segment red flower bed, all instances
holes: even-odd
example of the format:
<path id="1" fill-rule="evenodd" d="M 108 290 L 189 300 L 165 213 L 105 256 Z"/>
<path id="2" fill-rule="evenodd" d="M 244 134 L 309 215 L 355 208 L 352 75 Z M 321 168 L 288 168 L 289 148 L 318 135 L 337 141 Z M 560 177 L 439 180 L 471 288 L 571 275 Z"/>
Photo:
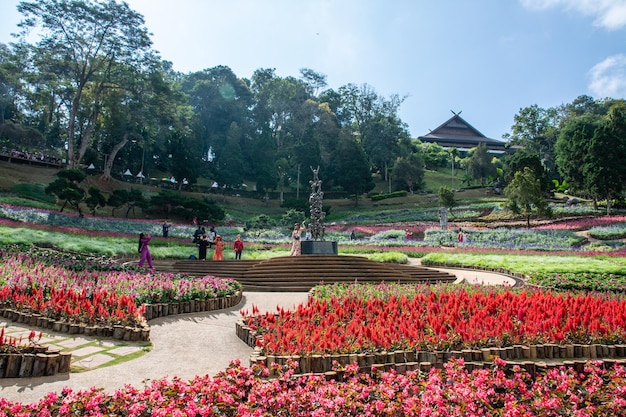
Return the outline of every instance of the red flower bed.
<path id="1" fill-rule="evenodd" d="M 367 352 L 398 350 L 458 350 L 467 348 L 502 347 L 517 344 L 558 343 L 624 343 L 626 339 L 626 301 L 621 298 L 598 295 L 577 295 L 562 293 L 469 288 L 451 289 L 424 287 L 410 295 L 364 298 L 356 296 L 336 297 L 326 300 L 311 299 L 308 303 L 300 305 L 293 311 L 279 309 L 278 314 L 266 314 L 243 317 L 246 324 L 263 336 L 261 344 L 264 354 L 281 355 L 296 355 Z M 359 290 L 352 290 L 351 294 L 358 294 Z"/>

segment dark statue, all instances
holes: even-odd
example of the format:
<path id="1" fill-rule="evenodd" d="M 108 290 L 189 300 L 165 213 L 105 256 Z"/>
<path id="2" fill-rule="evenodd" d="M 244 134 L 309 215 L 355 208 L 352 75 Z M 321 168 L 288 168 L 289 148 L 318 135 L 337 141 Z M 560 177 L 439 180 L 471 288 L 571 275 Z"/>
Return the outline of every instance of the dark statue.
<path id="1" fill-rule="evenodd" d="M 319 165 L 316 170 L 311 167 L 313 174 L 313 180 L 309 181 L 311 188 L 311 193 L 309 197 L 310 211 L 310 223 L 308 227 L 313 240 L 324 240 L 324 226 L 325 214 L 322 203 L 324 193 L 321 190 L 321 181 L 318 176 L 319 170 Z"/>

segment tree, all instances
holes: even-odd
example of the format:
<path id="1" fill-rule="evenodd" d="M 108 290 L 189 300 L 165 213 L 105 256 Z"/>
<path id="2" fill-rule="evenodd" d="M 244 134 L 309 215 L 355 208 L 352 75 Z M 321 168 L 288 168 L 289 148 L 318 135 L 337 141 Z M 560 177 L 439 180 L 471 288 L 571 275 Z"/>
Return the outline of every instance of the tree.
<path id="1" fill-rule="evenodd" d="M 511 127 L 512 133 L 509 137 L 511 145 L 516 145 L 537 153 L 548 173 L 552 177 L 556 175 L 555 160 L 555 149 L 554 149 L 558 134 L 558 127 L 561 120 L 561 116 L 559 110 L 555 108 L 544 109 L 537 105 L 533 105 L 522 109 L 514 117 L 514 125 Z"/>
<path id="2" fill-rule="evenodd" d="M 366 156 L 364 151 L 354 139 L 350 137 L 343 136 L 339 140 L 336 156 L 334 169 L 332 171 L 332 176 L 341 187 L 348 193 L 354 197 L 355 205 L 358 205 L 359 196 L 372 190 L 375 186 Z"/>
<path id="3" fill-rule="evenodd" d="M 88 190 L 88 196 L 85 200 L 85 204 L 89 207 L 94 217 L 96 214 L 96 209 L 99 207 L 104 207 L 106 204 L 106 197 L 102 194 L 101 190 L 96 187 L 91 186 Z"/>
<path id="4" fill-rule="evenodd" d="M 416 190 L 422 189 L 424 186 L 424 162 L 422 156 L 417 153 L 413 153 L 406 157 L 398 158 L 393 168 L 393 177 L 396 182 L 405 184 L 411 195 Z"/>
<path id="5" fill-rule="evenodd" d="M 60 210 L 62 213 L 67 205 L 76 209 L 81 216 L 82 214 L 80 204 L 82 203 L 85 197 L 85 191 L 78 185 L 86 178 L 86 174 L 79 170 L 75 169 L 60 170 L 56 175 L 58 177 L 44 189 L 47 194 L 54 195 L 59 199 L 64 201 L 64 202 Z"/>
<path id="6" fill-rule="evenodd" d="M 601 117 L 594 115 L 586 114 L 579 117 L 567 119 L 564 124 L 559 133 L 555 148 L 557 157 L 556 159 L 558 170 L 565 180 L 570 184 L 572 191 L 589 193 L 588 184 L 588 178 L 585 177 L 584 166 L 588 164 L 591 150 L 590 145 L 597 129 L 602 123 Z M 585 169 L 590 170 L 590 166 Z"/>
<path id="7" fill-rule="evenodd" d="M 118 189 L 120 188 L 114 190 L 109 196 L 107 200 L 107 205 L 112 208 L 112 216 L 115 216 L 115 210 L 122 207 L 128 202 L 129 198 L 129 191 L 125 189 Z"/>
<path id="8" fill-rule="evenodd" d="M 536 178 L 532 169 L 527 167 L 515 174 L 513 179 L 505 189 L 505 195 L 508 199 L 506 207 L 516 214 L 521 215 L 527 220 L 527 227 L 530 228 L 530 218 L 534 216 L 551 216 L 552 212 L 546 200 L 543 196 L 541 188 L 540 180 Z"/>
<path id="9" fill-rule="evenodd" d="M 455 197 L 454 190 L 449 187 L 445 186 L 441 186 L 438 192 L 438 203 L 439 207 L 442 207 L 447 209 L 451 212 L 453 208 L 457 206 L 457 201 L 456 203 Z"/>
<path id="10" fill-rule="evenodd" d="M 41 37 L 37 45 L 32 47 L 35 52 L 37 71 L 56 74 L 54 83 L 60 87 L 61 93 L 67 101 L 64 105 L 67 124 L 67 143 L 68 161 L 70 168 L 77 168 L 84 154 L 91 143 L 99 115 L 102 93 L 114 80 L 115 69 L 118 64 L 136 66 L 141 64 L 150 53 L 151 42 L 142 16 L 130 9 L 127 3 L 111 0 L 104 2 L 89 0 L 40 0 L 36 2 L 23 1 L 18 6 L 18 10 L 25 17 L 19 25 L 25 34 L 34 28 Z"/>
<path id="11" fill-rule="evenodd" d="M 504 167 L 503 171 L 504 175 L 504 182 L 507 184 L 511 182 L 516 172 L 521 171 L 527 167 L 532 169 L 535 177 L 540 179 L 543 192 L 544 191 L 550 191 L 552 184 L 542 163 L 539 155 L 536 151 L 526 148 L 522 148 L 506 156 L 504 162 Z"/>
<path id="12" fill-rule="evenodd" d="M 485 143 L 481 143 L 474 151 L 468 162 L 468 171 L 473 179 L 480 181 L 481 186 L 485 186 L 486 179 L 496 173 L 496 168 L 492 161 L 493 157 L 489 154 Z"/>
<path id="13" fill-rule="evenodd" d="M 586 158 L 586 162 L 583 166 L 583 174 L 586 182 L 592 194 L 607 200 L 607 215 L 611 214 L 611 203 L 612 199 L 621 195 L 626 179 L 626 169 L 624 163 L 626 156 L 626 146 L 624 142 L 626 131 L 626 106 L 623 102 L 612 106 L 602 125 L 597 128 L 594 135 L 589 144 L 589 152 Z"/>

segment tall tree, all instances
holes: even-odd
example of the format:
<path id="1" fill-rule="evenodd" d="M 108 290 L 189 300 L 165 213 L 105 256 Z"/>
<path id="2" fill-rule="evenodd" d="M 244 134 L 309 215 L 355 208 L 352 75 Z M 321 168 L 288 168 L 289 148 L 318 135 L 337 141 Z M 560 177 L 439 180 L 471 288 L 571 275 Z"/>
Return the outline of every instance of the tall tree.
<path id="1" fill-rule="evenodd" d="M 620 196 L 624 189 L 624 184 L 626 180 L 626 168 L 624 164 L 626 157 L 626 145 L 624 141 L 626 130 L 626 105 L 622 102 L 611 107 L 601 126 L 597 128 L 589 144 L 589 152 L 586 157 L 586 161 L 582 168 L 585 180 L 590 191 L 593 195 L 606 200 L 607 204 L 607 215 L 611 215 L 611 200 Z"/>
<path id="2" fill-rule="evenodd" d="M 505 156 L 503 174 L 504 172 L 504 182 L 507 184 L 513 180 L 515 173 L 522 170 L 527 167 L 532 169 L 535 177 L 540 179 L 541 185 L 543 191 L 548 191 L 551 189 L 552 183 L 549 179 L 544 166 L 538 153 L 531 149 L 526 148 L 522 148 L 511 154 Z"/>
<path id="3" fill-rule="evenodd" d="M 424 162 L 420 153 L 413 153 L 405 157 L 398 158 L 393 168 L 393 172 L 392 176 L 396 182 L 404 185 L 412 195 L 416 189 L 417 190 L 422 189 L 424 185 Z"/>
<path id="4" fill-rule="evenodd" d="M 586 114 L 582 116 L 573 118 L 568 118 L 565 122 L 559 133 L 555 148 L 557 157 L 557 164 L 559 172 L 572 188 L 571 191 L 582 193 L 586 196 L 590 196 L 589 184 L 584 170 L 586 165 L 590 162 L 589 158 L 591 154 L 590 146 L 596 131 L 602 123 L 601 118 L 596 115 Z"/>
<path id="5" fill-rule="evenodd" d="M 513 179 L 505 189 L 505 194 L 508 199 L 507 206 L 510 210 L 516 214 L 522 215 L 527 220 L 527 227 L 530 228 L 530 218 L 536 216 L 550 216 L 552 212 L 546 200 L 543 196 L 541 188 L 540 180 L 535 177 L 533 170 L 527 167 L 520 171 L 516 172 Z"/>
<path id="6" fill-rule="evenodd" d="M 18 6 L 18 11 L 25 17 L 19 24 L 25 34 L 34 28 L 40 36 L 39 42 L 34 46 L 37 68 L 46 73 L 53 72 L 58 76 L 55 82 L 62 91 L 62 96 L 68 99 L 64 104 L 67 130 L 68 163 L 71 168 L 78 167 L 84 154 L 91 143 L 99 114 L 102 93 L 114 79 L 116 65 L 121 63 L 133 66 L 140 65 L 150 54 L 151 41 L 142 16 L 129 8 L 127 3 L 111 0 L 100 2 L 92 0 L 41 0 L 36 2 L 23 1 Z"/>
<path id="7" fill-rule="evenodd" d="M 348 193 L 353 196 L 356 206 L 361 195 L 372 190 L 375 186 L 366 156 L 361 146 L 349 135 L 344 134 L 339 138 L 339 142 L 333 168 L 331 170 L 331 175 L 340 186 Z"/>
<path id="8" fill-rule="evenodd" d="M 468 171 L 473 179 L 480 181 L 482 187 L 484 186 L 487 178 L 496 174 L 496 166 L 492 163 L 493 157 L 492 155 L 488 153 L 487 148 L 485 143 L 481 143 L 478 147 L 474 149 L 473 153 L 468 162 Z"/>
<path id="9" fill-rule="evenodd" d="M 533 105 L 522 109 L 514 117 L 514 123 L 511 129 L 511 135 L 505 135 L 510 139 L 510 143 L 533 151 L 539 154 L 540 158 L 546 169 L 550 177 L 553 178 L 557 175 L 555 161 L 555 152 L 554 148 L 558 134 L 558 127 L 561 120 L 561 115 L 558 109 L 554 108 L 543 109 L 537 105 Z"/>

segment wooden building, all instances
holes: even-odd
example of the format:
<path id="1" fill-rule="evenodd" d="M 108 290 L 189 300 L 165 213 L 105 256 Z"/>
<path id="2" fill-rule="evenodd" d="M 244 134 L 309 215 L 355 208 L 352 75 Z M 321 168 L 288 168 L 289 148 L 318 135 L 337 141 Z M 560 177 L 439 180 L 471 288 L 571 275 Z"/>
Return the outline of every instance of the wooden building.
<path id="1" fill-rule="evenodd" d="M 504 141 L 489 138 L 484 135 L 465 120 L 457 113 L 453 112 L 454 116 L 424 136 L 419 136 L 418 139 L 424 143 L 436 143 L 446 149 L 455 148 L 461 151 L 468 151 L 472 148 L 476 147 L 481 143 L 485 143 L 489 152 L 498 153 L 510 152 L 513 149 L 509 149 Z"/>

